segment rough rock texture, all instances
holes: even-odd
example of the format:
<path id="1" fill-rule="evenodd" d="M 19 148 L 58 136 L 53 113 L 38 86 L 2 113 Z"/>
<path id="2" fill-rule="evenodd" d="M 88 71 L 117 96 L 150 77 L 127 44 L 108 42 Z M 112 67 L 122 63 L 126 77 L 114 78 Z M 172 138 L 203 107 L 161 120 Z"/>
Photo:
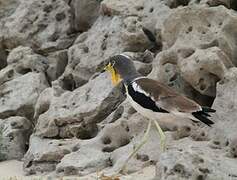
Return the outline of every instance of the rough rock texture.
<path id="1" fill-rule="evenodd" d="M 0 86 L 0 118 L 5 118 L 11 116 L 16 116 L 14 115 L 29 117 L 27 118 L 32 118 L 33 116 L 34 110 L 34 106 L 39 95 L 47 86 L 47 82 L 43 74 L 31 72 L 12 80 L 5 83 Z"/>
<path id="2" fill-rule="evenodd" d="M 76 137 L 80 138 L 85 139 L 93 137 L 97 134 L 97 130 L 96 123 L 101 121 L 114 110 L 117 106 L 123 99 L 123 97 L 119 89 L 112 87 L 110 80 L 107 74 L 104 73 L 90 80 L 86 85 L 71 92 L 67 91 L 58 97 L 52 97 L 49 108 L 46 112 L 40 115 L 36 127 L 36 134 L 42 137 L 54 137 L 67 138 Z"/>
<path id="3" fill-rule="evenodd" d="M 27 149 L 28 145 L 28 141 L 31 131 L 32 127 L 31 124 L 29 120 L 25 118 L 17 116 L 13 117 L 12 117 L 2 120 L 0 120 L 0 161 L 7 159 L 21 159 L 24 155 Z"/>
<path id="4" fill-rule="evenodd" d="M 124 98 L 121 85 L 113 88 L 108 73 L 100 73 L 109 57 L 122 52 L 131 56 L 138 71 L 142 74 L 162 82 L 205 106 L 212 106 L 218 111 L 211 117 L 215 124 L 212 128 L 206 127 L 202 124 L 194 124 L 191 120 L 168 115 L 163 118 L 157 119 L 164 130 L 167 137 L 167 151 L 161 154 L 159 139 L 153 126 L 148 142 L 128 164 L 127 169 L 128 173 L 138 173 L 146 167 L 150 168 L 156 166 L 156 172 L 140 179 L 214 179 L 233 179 L 237 177 L 236 172 L 237 143 L 236 134 L 236 103 L 237 95 L 236 88 L 237 44 L 236 40 L 237 32 L 237 3 L 233 0 L 136 0 L 128 0 L 124 1 L 116 0 L 21 0 L 12 0 L 6 1 L 0 0 L 0 125 L 1 129 L 0 140 L 0 159 L 6 153 L 5 159 L 20 158 L 24 155 L 24 169 L 27 174 L 34 174 L 49 173 L 54 176 L 75 175 L 82 176 L 99 172 L 103 175 L 115 175 L 136 144 L 140 142 L 147 124 L 147 120 L 136 112 Z M 150 42 L 142 30 L 142 26 L 149 29 L 156 38 L 156 42 Z M 120 178 L 129 179 L 127 175 Z"/>
<path id="5" fill-rule="evenodd" d="M 217 86 L 217 96 L 212 107 L 218 110 L 213 118 L 215 120 L 215 124 L 210 131 L 205 131 L 208 135 L 203 134 L 208 137 L 212 141 L 200 140 L 190 143 L 190 139 L 185 138 L 178 141 L 178 144 L 174 142 L 168 149 L 167 152 L 162 154 L 157 164 L 157 178 L 160 179 L 205 179 L 232 179 L 236 178 L 236 156 L 237 158 L 236 149 L 236 125 L 235 121 L 236 113 L 236 97 L 237 93 L 235 88 L 237 83 L 237 68 L 232 68 L 225 76 L 221 82 Z"/>
<path id="6" fill-rule="evenodd" d="M 19 45 L 24 45 L 32 47 L 37 50 L 42 51 L 46 53 L 53 50 L 58 49 L 63 49 L 68 47 L 72 43 L 72 39 L 70 36 L 72 25 L 72 16 L 70 11 L 70 7 L 62 0 L 52 0 L 48 1 L 40 0 L 41 1 L 35 0 L 30 1 L 26 0 L 22 0 L 24 1 L 19 1 L 20 3 L 15 10 L 11 15 L 3 19 L 4 24 L 2 29 L 3 33 L 5 47 L 11 49 Z"/>
<path id="7" fill-rule="evenodd" d="M 95 0 L 72 0 L 70 4 L 72 8 L 74 11 L 74 25 L 76 30 L 80 31 L 84 31 L 88 30 L 95 21 L 99 15 L 100 3 L 99 1 Z"/>
<path id="8" fill-rule="evenodd" d="M 59 163 L 62 158 L 65 155 L 70 153 L 77 149 L 77 140 L 75 139 L 62 140 L 48 139 L 42 139 L 36 136 L 32 135 L 29 142 L 30 143 L 30 147 L 24 158 L 24 167 L 25 171 L 29 174 L 33 174 L 43 172 L 49 172 L 54 170 L 57 163 Z"/>

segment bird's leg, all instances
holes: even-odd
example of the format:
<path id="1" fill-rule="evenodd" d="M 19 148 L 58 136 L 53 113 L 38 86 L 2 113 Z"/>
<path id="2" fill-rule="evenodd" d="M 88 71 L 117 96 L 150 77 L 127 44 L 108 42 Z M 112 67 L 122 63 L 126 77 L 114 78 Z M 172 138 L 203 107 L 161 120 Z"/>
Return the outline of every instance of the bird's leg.
<path id="1" fill-rule="evenodd" d="M 165 150 L 165 141 L 166 137 L 164 133 L 156 120 L 153 120 L 154 123 L 157 130 L 157 132 L 160 137 L 161 149 L 163 153 Z"/>
<path id="2" fill-rule="evenodd" d="M 139 149 L 147 142 L 149 133 L 151 126 L 151 121 L 150 119 L 145 133 L 143 137 L 142 138 L 141 142 L 140 143 L 133 151 L 126 160 L 120 171 L 120 172 L 124 172 L 125 168 L 126 170 L 126 165 L 130 159 L 134 156 Z"/>

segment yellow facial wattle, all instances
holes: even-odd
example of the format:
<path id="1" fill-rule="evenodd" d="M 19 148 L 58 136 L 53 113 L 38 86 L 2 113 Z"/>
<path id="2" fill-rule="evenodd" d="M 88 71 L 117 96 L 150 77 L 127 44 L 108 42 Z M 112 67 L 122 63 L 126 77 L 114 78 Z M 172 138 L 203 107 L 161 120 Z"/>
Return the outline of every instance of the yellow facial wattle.
<path id="1" fill-rule="evenodd" d="M 117 85 L 121 80 L 120 75 L 117 73 L 116 72 L 112 65 L 111 64 L 110 62 L 105 68 L 105 70 L 109 71 L 111 73 L 111 77 L 113 85 Z"/>

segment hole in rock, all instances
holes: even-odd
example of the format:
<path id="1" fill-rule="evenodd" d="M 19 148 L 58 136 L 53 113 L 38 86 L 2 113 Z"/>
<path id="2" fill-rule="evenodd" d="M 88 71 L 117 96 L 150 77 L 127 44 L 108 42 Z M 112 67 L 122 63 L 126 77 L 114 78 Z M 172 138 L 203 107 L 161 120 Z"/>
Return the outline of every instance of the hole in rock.
<path id="1" fill-rule="evenodd" d="M 130 143 L 130 140 L 127 138 L 122 138 L 120 141 L 120 147 L 123 146 L 124 146 Z"/>
<path id="2" fill-rule="evenodd" d="M 197 180 L 204 180 L 205 179 L 203 175 L 198 175 L 196 179 Z"/>
<path id="3" fill-rule="evenodd" d="M 115 150 L 115 147 L 113 146 L 107 146 L 103 148 L 102 151 L 105 152 L 111 152 Z"/>
<path id="4" fill-rule="evenodd" d="M 62 80 L 62 88 L 65 90 L 72 91 L 76 89 L 76 84 L 72 74 L 67 75 L 69 76 L 64 76 Z"/>
<path id="5" fill-rule="evenodd" d="M 142 6 L 137 6 L 136 9 L 138 11 L 140 11 L 144 9 L 144 7 Z"/>
<path id="6" fill-rule="evenodd" d="M 17 72 L 23 75 L 28 73 L 33 71 L 29 68 L 21 68 L 17 70 Z"/>
<path id="7" fill-rule="evenodd" d="M 187 6 L 189 4 L 190 0 L 174 0 L 169 6 L 171 9 L 176 8 L 180 6 Z"/>
<path id="8" fill-rule="evenodd" d="M 121 117 L 124 112 L 124 107 L 123 106 L 119 106 L 114 113 L 113 118 L 111 123 L 114 122 L 120 118 L 121 118 Z"/>
<path id="9" fill-rule="evenodd" d="M 149 11 L 151 14 L 154 10 L 154 8 L 152 6 Z"/>
<path id="10" fill-rule="evenodd" d="M 185 170 L 184 171 L 184 166 L 181 164 L 176 164 L 174 167 L 174 172 L 181 174 L 183 174 Z"/>
<path id="11" fill-rule="evenodd" d="M 76 136 L 77 138 L 82 139 L 90 139 L 95 137 L 98 133 L 98 131 L 99 131 L 97 126 L 95 125 L 97 124 L 87 124 L 87 125 L 85 124 L 78 132 Z"/>
<path id="12" fill-rule="evenodd" d="M 111 137 L 105 136 L 107 137 L 104 137 L 102 141 L 103 141 L 103 144 L 110 144 L 112 142 L 110 138 Z"/>
<path id="13" fill-rule="evenodd" d="M 237 1 L 235 0 L 230 0 L 230 8 L 236 10 L 237 10 Z"/>

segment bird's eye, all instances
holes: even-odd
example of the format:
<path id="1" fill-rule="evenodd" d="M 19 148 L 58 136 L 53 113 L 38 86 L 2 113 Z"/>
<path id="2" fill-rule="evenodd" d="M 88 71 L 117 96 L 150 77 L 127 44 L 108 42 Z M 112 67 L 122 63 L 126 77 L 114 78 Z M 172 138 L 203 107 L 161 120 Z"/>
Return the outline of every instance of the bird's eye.
<path id="1" fill-rule="evenodd" d="M 115 63 L 114 59 L 112 62 L 111 60 L 111 66 L 114 67 Z"/>

